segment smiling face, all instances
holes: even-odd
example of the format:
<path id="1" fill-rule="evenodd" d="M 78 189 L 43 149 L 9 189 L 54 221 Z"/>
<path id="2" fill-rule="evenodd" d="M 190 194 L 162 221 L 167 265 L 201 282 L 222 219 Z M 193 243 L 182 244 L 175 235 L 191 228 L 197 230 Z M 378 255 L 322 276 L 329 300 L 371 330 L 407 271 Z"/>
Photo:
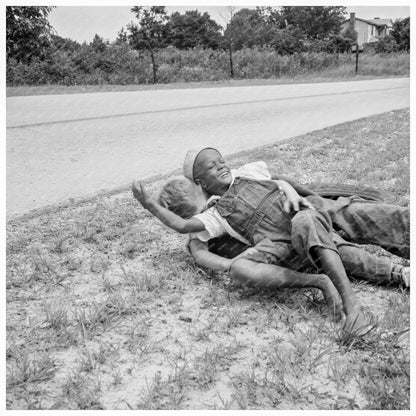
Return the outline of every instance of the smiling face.
<path id="1" fill-rule="evenodd" d="M 200 184 L 203 189 L 210 195 L 222 195 L 229 187 L 232 181 L 231 171 L 230 170 L 220 153 L 213 149 L 206 149 L 200 152 L 195 161 L 193 171 L 194 169 L 194 174 L 195 182 Z"/>

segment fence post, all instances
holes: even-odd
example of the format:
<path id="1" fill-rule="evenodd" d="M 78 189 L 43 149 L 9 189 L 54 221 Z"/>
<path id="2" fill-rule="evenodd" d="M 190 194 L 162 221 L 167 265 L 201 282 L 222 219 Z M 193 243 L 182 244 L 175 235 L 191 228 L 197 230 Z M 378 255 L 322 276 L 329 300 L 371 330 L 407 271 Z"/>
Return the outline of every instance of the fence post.
<path id="1" fill-rule="evenodd" d="M 356 55 L 355 72 L 356 76 L 358 72 L 358 68 L 359 52 L 359 46 L 357 42 L 356 44 Z"/>

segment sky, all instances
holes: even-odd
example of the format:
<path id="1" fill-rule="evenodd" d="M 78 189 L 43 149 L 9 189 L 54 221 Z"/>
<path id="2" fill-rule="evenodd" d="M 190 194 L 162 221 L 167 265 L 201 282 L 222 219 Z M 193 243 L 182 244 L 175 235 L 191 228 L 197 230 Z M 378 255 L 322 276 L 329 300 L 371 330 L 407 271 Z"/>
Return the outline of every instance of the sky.
<path id="1" fill-rule="evenodd" d="M 130 10 L 131 6 L 106 6 L 104 1 L 92 3 L 88 2 L 89 6 L 74 5 L 74 2 L 65 2 L 65 5 L 53 9 L 49 16 L 49 21 L 59 36 L 72 39 L 81 42 L 91 42 L 95 33 L 107 40 L 111 41 L 115 40 L 120 29 L 136 18 Z M 375 17 L 396 19 L 410 16 L 410 6 L 390 6 L 378 0 L 379 5 L 363 6 L 346 6 L 348 13 L 355 12 L 357 17 L 370 19 Z M 183 13 L 187 10 L 193 10 L 197 9 L 201 12 L 207 12 L 220 26 L 225 26 L 226 6 L 202 6 L 206 3 L 194 2 L 186 6 L 166 6 L 169 15 L 176 11 Z M 267 5 L 278 6 L 272 2 L 264 3 L 258 2 L 243 7 L 255 7 L 255 5 Z M 286 0 L 280 4 L 289 5 L 297 5 Z M 318 1 L 314 1 L 307 5 L 318 5 Z M 183 0 L 176 3 L 187 4 Z M 297 3 L 305 6 L 305 1 Z M 170 4 L 166 1 L 158 4 Z M 331 1 L 326 1 L 325 5 L 329 5 Z M 235 6 L 237 10 L 242 6 Z M 224 4 L 232 4 L 231 1 Z M 371 3 L 367 0 L 366 4 Z M 391 0 L 390 4 L 395 3 Z"/>

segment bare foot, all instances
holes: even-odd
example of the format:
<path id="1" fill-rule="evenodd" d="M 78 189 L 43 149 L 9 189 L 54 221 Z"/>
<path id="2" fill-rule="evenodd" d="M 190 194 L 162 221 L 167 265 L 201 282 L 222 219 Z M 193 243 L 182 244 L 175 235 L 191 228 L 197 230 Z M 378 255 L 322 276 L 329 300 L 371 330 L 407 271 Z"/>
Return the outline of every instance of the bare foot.
<path id="1" fill-rule="evenodd" d="M 329 309 L 336 322 L 340 321 L 343 316 L 343 309 L 341 299 L 334 285 L 330 279 L 327 275 L 322 275 L 323 283 L 321 289 L 322 290 Z"/>
<path id="2" fill-rule="evenodd" d="M 406 288 L 410 288 L 410 267 L 403 267 L 402 272 L 402 278 L 403 284 Z"/>
<path id="3" fill-rule="evenodd" d="M 369 319 L 365 316 L 361 308 L 358 307 L 345 316 L 346 318 L 342 328 L 343 334 L 358 337 L 362 337 L 368 333 L 375 328 L 374 324 L 370 323 Z"/>

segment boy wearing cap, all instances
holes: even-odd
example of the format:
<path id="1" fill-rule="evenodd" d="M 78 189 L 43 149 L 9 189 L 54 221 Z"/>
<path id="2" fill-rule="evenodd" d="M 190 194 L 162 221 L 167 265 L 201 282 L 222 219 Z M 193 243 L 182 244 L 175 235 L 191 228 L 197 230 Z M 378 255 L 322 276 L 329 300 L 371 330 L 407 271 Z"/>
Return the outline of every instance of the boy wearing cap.
<path id="1" fill-rule="evenodd" d="M 290 262 L 294 259 L 309 260 L 312 265 L 321 266 L 323 271 L 331 280 L 341 297 L 346 318 L 344 331 L 358 335 L 364 335 L 371 327 L 365 317 L 352 289 L 331 234 L 330 220 L 324 214 L 309 208 L 298 212 L 289 214 L 284 211 L 284 198 L 277 184 L 272 181 L 256 181 L 238 177 L 232 185 L 231 173 L 220 155 L 215 149 L 205 149 L 196 156 L 193 172 L 194 179 L 205 191 L 222 197 L 217 200 L 216 208 L 222 218 L 226 218 L 226 222 L 253 245 L 265 239 L 272 242 L 265 252 L 281 263 L 284 259 Z M 181 233 L 212 232 L 211 224 L 213 209 L 204 212 L 188 219 L 184 219 L 160 205 L 149 196 L 141 185 L 134 185 L 133 190 L 135 196 L 143 206 L 160 219 L 164 224 Z M 256 204 L 260 196 L 260 204 Z M 247 209 L 251 215 L 247 216 Z"/>
<path id="2" fill-rule="evenodd" d="M 227 167 L 231 174 L 232 178 L 240 176 L 263 180 L 272 179 L 279 179 L 293 187 L 297 193 L 298 203 L 301 199 L 304 204 L 310 203 L 316 208 L 329 214 L 335 229 L 341 231 L 344 237 L 357 244 L 370 244 L 377 245 L 398 256 L 408 259 L 410 258 L 410 217 L 408 208 L 395 205 L 375 203 L 355 196 L 349 197 L 339 197 L 336 201 L 321 197 L 311 190 L 284 176 L 271 176 L 265 162 L 255 162 L 246 165 L 236 170 L 231 170 Z M 186 155 L 183 167 L 183 175 L 194 182 L 194 169 L 197 156 L 203 152 L 211 150 L 217 152 L 222 157 L 217 149 L 209 148 L 190 149 Z M 215 198 L 216 194 L 207 188 L 204 190 L 208 198 Z M 296 196 L 289 195 L 295 202 L 291 205 L 297 211 Z M 216 181 L 215 177 L 210 179 Z"/>
<path id="3" fill-rule="evenodd" d="M 356 243 L 373 244 L 378 245 L 395 254 L 405 258 L 409 258 L 410 250 L 410 232 L 409 209 L 399 206 L 367 202 L 357 197 L 342 197 L 335 201 L 321 197 L 317 194 L 285 177 L 285 181 L 289 180 L 299 193 L 306 197 L 306 201 L 312 203 L 315 208 L 329 214 L 334 225 Z M 343 262 L 347 263 L 350 274 L 353 266 L 355 271 L 354 276 L 377 282 L 387 282 L 393 280 L 409 288 L 410 282 L 410 269 L 399 265 L 393 265 L 388 260 L 377 257 L 371 256 L 366 252 L 348 243 L 336 235 L 337 245 L 342 247 Z M 266 164 L 262 162 L 255 162 L 243 166 L 237 170 L 223 169 L 231 172 L 232 178 L 241 177 L 265 180 L 272 179 Z M 198 155 L 211 153 L 213 158 L 218 157 L 220 163 L 224 162 L 218 150 L 211 148 L 192 149 L 187 152 L 183 168 L 184 176 L 191 180 L 195 180 L 194 174 Z M 197 236 L 202 242 L 222 234 L 224 230 L 237 239 L 243 241 L 238 234 L 230 232 L 230 227 L 225 229 L 217 224 L 216 220 L 210 221 L 204 220 L 211 233 L 204 232 L 198 234 Z M 279 263 L 299 271 L 298 260 L 295 256 L 289 264 L 283 262 Z M 270 246 L 266 241 L 260 242 L 257 248 L 263 253 L 268 251 Z M 199 249 L 193 252 L 202 252 L 206 258 L 206 249 L 198 250 L 204 245 L 198 244 L 192 244 Z M 211 196 L 210 202 L 216 198 L 215 190 L 206 193 Z M 228 175 L 222 173 L 220 168 L 220 176 L 225 177 Z M 210 182 L 219 182 L 215 177 Z M 293 208 L 298 211 L 298 207 L 294 203 Z M 223 225 L 227 228 L 227 223 L 222 221 Z M 305 202 L 305 197 L 299 199 Z"/>
<path id="4" fill-rule="evenodd" d="M 330 218 L 326 212 L 315 211 L 303 197 L 293 198 L 290 201 L 295 212 L 289 213 L 287 202 L 276 183 L 272 181 L 251 180 L 245 177 L 233 179 L 219 152 L 211 148 L 206 148 L 193 156 L 192 173 L 186 172 L 209 194 L 222 195 L 216 202 L 216 209 L 210 209 L 187 220 L 181 219 L 154 202 L 141 187 L 133 187 L 136 198 L 165 224 L 181 233 L 204 232 L 211 238 L 219 234 L 215 223 L 226 223 L 252 245 L 263 242 L 267 242 L 262 250 L 266 257 L 271 257 L 281 263 L 287 260 L 290 267 L 293 260 L 298 263 L 300 259 L 316 266 L 320 266 L 331 279 L 342 299 L 346 320 L 344 327 L 346 331 L 362 335 L 368 330 L 369 326 L 352 289 L 337 249 L 336 236 L 332 232 Z M 289 194 L 293 191 L 286 184 L 282 183 Z M 296 212 L 302 205 L 308 209 Z"/>

